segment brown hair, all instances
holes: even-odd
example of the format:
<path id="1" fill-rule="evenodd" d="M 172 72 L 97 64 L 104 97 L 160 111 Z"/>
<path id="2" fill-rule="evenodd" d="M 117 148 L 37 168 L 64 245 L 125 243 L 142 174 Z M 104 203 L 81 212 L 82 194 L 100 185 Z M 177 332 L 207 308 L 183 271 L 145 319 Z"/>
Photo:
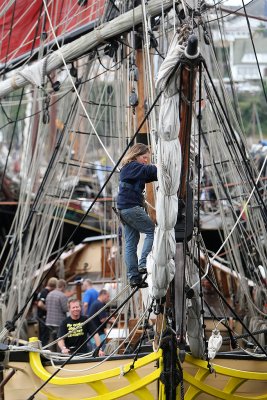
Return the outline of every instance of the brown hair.
<path id="1" fill-rule="evenodd" d="M 57 288 L 63 290 L 66 288 L 67 284 L 65 280 L 63 279 L 59 279 L 57 284 Z"/>
<path id="2" fill-rule="evenodd" d="M 143 155 L 150 152 L 148 146 L 145 146 L 147 145 L 140 143 L 136 143 L 138 144 L 133 145 L 127 152 L 123 159 L 122 160 L 122 166 L 123 166 L 131 162 L 132 161 L 136 160 L 137 157 L 141 155 Z"/>
<path id="3" fill-rule="evenodd" d="M 52 277 L 48 280 L 47 285 L 47 286 L 51 288 L 51 289 L 55 289 L 57 287 L 58 279 L 54 277 Z"/>

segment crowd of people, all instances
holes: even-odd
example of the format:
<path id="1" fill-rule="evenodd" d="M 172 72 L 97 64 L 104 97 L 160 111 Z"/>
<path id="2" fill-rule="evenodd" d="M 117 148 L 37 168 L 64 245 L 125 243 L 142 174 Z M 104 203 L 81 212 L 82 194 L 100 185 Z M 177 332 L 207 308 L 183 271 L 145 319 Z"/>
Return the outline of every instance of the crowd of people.
<path id="1" fill-rule="evenodd" d="M 65 280 L 53 277 L 48 280 L 46 286 L 37 294 L 37 316 L 39 324 L 39 338 L 43 347 L 59 339 L 55 345 L 49 346 L 50 350 L 55 351 L 59 351 L 64 354 L 70 354 L 76 351 L 79 353 L 86 353 L 97 348 L 99 356 L 104 356 L 106 320 L 110 314 L 105 310 L 100 311 L 109 301 L 110 298 L 109 293 L 106 289 L 102 289 L 98 292 L 93 286 L 92 280 L 88 279 L 84 281 L 82 286 L 83 292 L 82 300 L 77 299 L 72 293 L 68 296 L 66 293 L 67 284 Z M 86 323 L 84 322 L 97 313 L 97 315 Z M 67 334 L 64 338 L 61 337 Z"/>

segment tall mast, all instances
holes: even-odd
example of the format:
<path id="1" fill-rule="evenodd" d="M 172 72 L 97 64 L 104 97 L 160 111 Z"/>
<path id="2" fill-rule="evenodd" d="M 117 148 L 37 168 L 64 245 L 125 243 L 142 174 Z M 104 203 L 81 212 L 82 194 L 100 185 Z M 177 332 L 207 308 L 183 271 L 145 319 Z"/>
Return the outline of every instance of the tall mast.
<path id="1" fill-rule="evenodd" d="M 196 74 L 199 63 L 197 58 L 198 56 L 198 38 L 194 35 L 190 35 L 188 41 L 187 49 L 184 56 L 181 61 L 182 65 L 181 70 L 180 117 L 180 127 L 179 136 L 182 152 L 181 181 L 178 195 L 179 201 L 178 216 L 177 223 L 175 227 L 176 249 L 175 262 L 176 267 L 175 272 L 174 284 L 175 322 L 175 330 L 177 334 L 180 360 L 183 362 L 185 354 L 185 342 L 186 330 L 185 321 L 186 315 L 185 304 L 187 295 L 185 290 L 186 284 L 185 278 L 186 258 L 186 251 L 187 243 L 190 239 L 192 235 L 194 222 L 193 199 L 193 191 L 189 183 L 190 163 L 190 148 L 193 110 L 193 103 L 195 99 L 196 81 Z"/>
<path id="2" fill-rule="evenodd" d="M 139 77 L 137 82 L 138 96 L 138 104 L 136 108 L 137 121 L 138 125 L 145 118 L 146 108 L 146 100 L 144 86 L 145 86 L 144 71 L 144 67 L 143 58 L 144 60 L 143 48 L 136 48 L 136 65 L 138 69 Z M 156 223 L 155 200 L 153 189 L 153 183 L 147 183 L 146 186 L 146 193 L 147 207 L 148 213 L 151 219 Z M 139 133 L 137 137 L 137 141 L 148 145 L 148 141 L 149 127 L 147 119 L 141 128 Z M 142 45 L 143 41 L 139 44 L 143 47 Z"/>

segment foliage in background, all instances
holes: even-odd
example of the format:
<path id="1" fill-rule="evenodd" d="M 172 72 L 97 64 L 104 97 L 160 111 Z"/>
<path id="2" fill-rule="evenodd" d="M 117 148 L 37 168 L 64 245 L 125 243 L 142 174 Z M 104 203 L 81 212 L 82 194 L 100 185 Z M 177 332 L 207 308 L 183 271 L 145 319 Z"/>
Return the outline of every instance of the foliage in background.
<path id="1" fill-rule="evenodd" d="M 260 122 L 261 129 L 263 134 L 263 138 L 267 139 L 267 102 L 263 90 L 258 93 L 238 93 L 238 99 L 240 108 L 246 135 L 251 137 L 255 137 L 256 141 L 260 139 L 259 128 L 256 117 L 256 113 L 258 113 L 258 119 Z M 267 94 L 267 84 L 265 84 L 265 90 Z"/>

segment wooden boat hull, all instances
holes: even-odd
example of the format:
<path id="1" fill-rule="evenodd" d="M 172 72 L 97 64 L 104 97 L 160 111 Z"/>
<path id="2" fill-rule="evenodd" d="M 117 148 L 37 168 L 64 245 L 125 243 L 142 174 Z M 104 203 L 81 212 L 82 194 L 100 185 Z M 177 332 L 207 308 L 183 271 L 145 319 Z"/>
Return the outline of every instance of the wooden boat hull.
<path id="1" fill-rule="evenodd" d="M 62 370 L 39 392 L 34 396 L 36 400 L 63 400 L 115 399 L 119 398 L 130 399 L 166 399 L 164 387 L 160 382 L 160 375 L 163 370 L 162 350 L 155 353 L 151 353 L 140 358 L 133 364 L 133 357 L 120 356 L 101 363 L 101 359 L 97 361 L 89 361 L 73 362 L 69 364 Z M 228 353 L 219 355 L 212 363 L 213 373 L 209 369 L 206 361 L 193 358 L 187 354 L 185 362 L 182 364 L 185 394 L 185 400 L 197 399 L 201 400 L 216 399 L 238 400 L 245 399 L 267 399 L 267 359 L 257 359 L 236 353 L 232 354 Z M 10 372 L 14 369 L 15 373 L 4 387 L 4 400 L 20 400 L 29 398 L 59 366 L 42 366 L 39 353 L 30 353 L 28 361 L 9 361 L 4 373 L 4 379 L 8 379 Z M 180 385 L 177 389 L 176 400 L 180 399 Z"/>

